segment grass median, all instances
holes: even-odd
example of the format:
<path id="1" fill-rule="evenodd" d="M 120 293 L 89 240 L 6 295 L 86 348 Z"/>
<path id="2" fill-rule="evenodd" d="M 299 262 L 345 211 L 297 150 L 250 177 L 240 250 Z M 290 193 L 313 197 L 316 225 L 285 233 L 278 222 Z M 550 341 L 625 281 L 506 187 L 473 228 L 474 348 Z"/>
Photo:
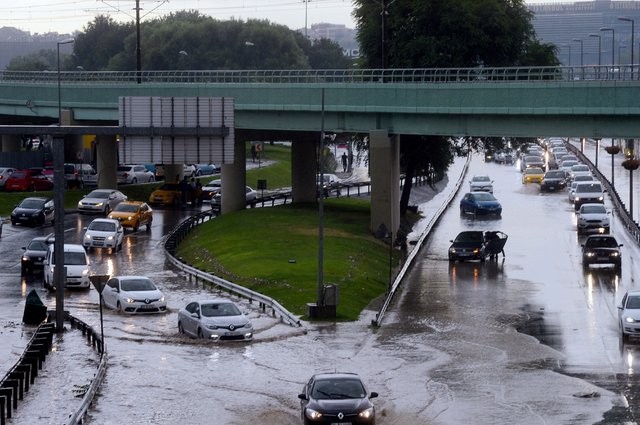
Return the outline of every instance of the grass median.
<path id="1" fill-rule="evenodd" d="M 275 207 L 250 209 L 220 216 L 199 226 L 186 237 L 178 247 L 176 255 L 193 266 L 273 298 L 294 314 L 305 316 L 307 303 L 317 301 L 319 244 L 318 232 L 319 218 L 317 204 L 289 205 Z M 326 200 L 324 211 L 324 241 L 323 260 L 324 284 L 335 284 L 339 289 L 337 320 L 355 320 L 366 306 L 385 293 L 388 287 L 390 261 L 388 245 L 374 238 L 369 229 L 370 207 L 368 200 L 339 198 Z M 393 264 L 397 263 L 400 253 L 394 252 Z"/>

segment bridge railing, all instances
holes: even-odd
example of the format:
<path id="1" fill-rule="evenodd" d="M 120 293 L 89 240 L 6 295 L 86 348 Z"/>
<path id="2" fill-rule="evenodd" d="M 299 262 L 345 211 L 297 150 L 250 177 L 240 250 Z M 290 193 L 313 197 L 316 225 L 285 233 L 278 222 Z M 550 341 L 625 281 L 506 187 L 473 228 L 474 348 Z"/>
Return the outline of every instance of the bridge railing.
<path id="1" fill-rule="evenodd" d="M 551 67 L 499 67 L 392 69 L 333 69 L 311 70 L 182 70 L 160 71 L 88 71 L 80 70 L 56 72 L 52 71 L 0 71 L 0 84 L 15 82 L 40 84 L 45 83 L 57 84 L 58 80 L 67 83 L 111 84 L 116 83 L 207 84 L 232 83 L 248 84 L 255 83 L 267 84 L 360 83 L 395 83 L 406 84 L 515 82 L 530 81 L 571 81 L 575 82 L 600 80 L 607 81 L 640 79 L 640 65 L 620 65 L 615 67 L 603 66 Z"/>

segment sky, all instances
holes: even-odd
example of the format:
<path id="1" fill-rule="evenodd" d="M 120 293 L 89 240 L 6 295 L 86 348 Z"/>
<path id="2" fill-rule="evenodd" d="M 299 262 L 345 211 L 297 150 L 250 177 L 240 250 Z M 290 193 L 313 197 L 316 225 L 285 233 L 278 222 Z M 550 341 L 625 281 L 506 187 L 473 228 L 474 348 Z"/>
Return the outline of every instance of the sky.
<path id="1" fill-rule="evenodd" d="M 355 24 L 351 15 L 352 7 L 352 0 L 140 0 L 141 20 L 155 18 L 173 12 L 183 10 L 197 10 L 204 14 L 221 20 L 236 19 L 264 19 L 296 29 L 305 28 L 305 20 L 308 26 L 318 23 L 342 24 L 355 29 Z M 135 20 L 135 8 L 136 0 L 19 0 L 15 2 L 5 0 L 0 3 L 0 27 L 13 27 L 36 34 L 55 32 L 62 34 L 70 34 L 76 31 L 80 31 L 99 14 L 107 14 L 120 23 Z M 527 3 L 557 3 L 559 0 L 526 0 Z"/>

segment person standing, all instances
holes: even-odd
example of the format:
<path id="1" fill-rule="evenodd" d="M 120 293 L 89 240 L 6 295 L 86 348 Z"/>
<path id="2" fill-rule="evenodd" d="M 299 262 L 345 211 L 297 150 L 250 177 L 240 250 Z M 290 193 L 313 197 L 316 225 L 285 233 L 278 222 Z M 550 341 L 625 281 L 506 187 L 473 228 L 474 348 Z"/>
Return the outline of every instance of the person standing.
<path id="1" fill-rule="evenodd" d="M 343 172 L 346 172 L 347 170 L 347 163 L 348 157 L 346 153 L 347 152 L 343 152 L 342 156 L 341 157 L 343 169 Z"/>

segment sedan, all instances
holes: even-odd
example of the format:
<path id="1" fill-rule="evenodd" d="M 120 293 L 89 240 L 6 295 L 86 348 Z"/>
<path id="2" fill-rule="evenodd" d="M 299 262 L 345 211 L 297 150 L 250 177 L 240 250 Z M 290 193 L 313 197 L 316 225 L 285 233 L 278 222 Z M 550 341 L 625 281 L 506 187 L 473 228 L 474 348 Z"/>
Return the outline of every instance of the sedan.
<path id="1" fill-rule="evenodd" d="M 150 204 L 157 205 L 180 205 L 181 203 L 182 195 L 181 188 L 179 183 L 164 183 L 150 194 L 148 201 Z"/>
<path id="2" fill-rule="evenodd" d="M 197 164 L 195 165 L 196 169 L 196 176 L 212 175 L 218 173 L 219 171 L 218 167 L 214 164 Z"/>
<path id="3" fill-rule="evenodd" d="M 41 170 L 34 170 L 29 169 L 25 170 L 16 170 L 8 177 L 5 183 L 5 191 L 47 191 L 53 189 L 53 182 L 52 182 L 42 174 Z"/>
<path id="4" fill-rule="evenodd" d="M 78 203 L 77 209 L 79 213 L 95 213 L 107 215 L 121 202 L 127 200 L 127 196 L 115 189 L 96 189 L 83 197 Z"/>
<path id="5" fill-rule="evenodd" d="M 257 192 L 249 186 L 245 186 L 245 193 L 246 205 L 253 208 L 256 204 L 257 200 Z M 221 207 L 222 197 L 222 193 L 220 189 L 211 199 L 211 206 L 212 210 L 219 211 Z"/>
<path id="6" fill-rule="evenodd" d="M 620 270 L 621 266 L 621 254 L 620 249 L 623 245 L 618 243 L 614 236 L 610 235 L 589 235 L 582 245 L 582 256 L 583 268 L 588 269 L 591 264 L 612 264 L 616 270 Z"/>
<path id="7" fill-rule="evenodd" d="M 477 175 L 472 178 L 469 183 L 471 192 L 482 191 L 486 192 L 493 193 L 493 182 L 488 175 Z"/>
<path id="8" fill-rule="evenodd" d="M 501 216 L 502 208 L 500 203 L 492 194 L 485 192 L 472 192 L 465 194 L 460 203 L 460 214 L 471 213 L 475 215 L 492 215 Z"/>
<path id="9" fill-rule="evenodd" d="M 33 225 L 37 225 L 42 226 L 48 223 L 54 224 L 54 203 L 52 199 L 43 197 L 29 197 L 22 200 L 20 204 L 17 205 L 11 213 L 11 224 L 14 225 L 18 224 Z"/>
<path id="10" fill-rule="evenodd" d="M 178 312 L 178 329 L 179 333 L 189 335 L 193 337 L 216 340 L 225 340 L 248 341 L 253 338 L 253 328 L 251 323 L 234 302 L 224 299 L 210 299 L 212 300 L 195 301 L 191 302 Z"/>
<path id="11" fill-rule="evenodd" d="M 143 202 L 137 201 L 123 201 L 116 206 L 113 211 L 109 214 L 108 218 L 118 220 L 121 224 L 123 228 L 128 228 L 137 231 L 141 225 L 146 225 L 146 230 L 149 231 L 151 227 L 153 219 L 153 211 L 149 205 Z"/>
<path id="12" fill-rule="evenodd" d="M 529 168 L 525 169 L 522 175 L 522 184 L 533 183 L 541 183 L 543 179 L 545 174 L 542 168 L 534 167 Z"/>
<path id="13" fill-rule="evenodd" d="M 551 192 L 560 190 L 565 188 L 567 183 L 566 178 L 566 174 L 564 171 L 556 170 L 552 170 L 546 172 L 543 177 L 542 181 L 540 183 L 540 191 L 547 191 Z"/>
<path id="14" fill-rule="evenodd" d="M 313 375 L 305 385 L 299 395 L 301 410 L 301 419 L 305 425 L 314 424 L 375 424 L 375 409 L 370 400 L 379 396 L 375 391 L 369 394 L 361 378 L 355 373 L 323 373 Z"/>
<path id="15" fill-rule="evenodd" d="M 33 238 L 26 247 L 22 247 L 23 251 L 24 251 L 21 257 L 21 275 L 24 275 L 32 273 L 37 269 L 43 270 L 44 259 L 50 244 L 54 243 L 54 238 L 53 234 L 46 236 Z"/>
<path id="16" fill-rule="evenodd" d="M 584 203 L 576 213 L 577 219 L 577 230 L 579 234 L 582 233 L 593 232 L 601 234 L 608 234 L 610 230 L 610 213 L 603 204 L 597 203 Z"/>
<path id="17" fill-rule="evenodd" d="M 165 313 L 167 304 L 163 294 L 149 278 L 145 276 L 116 276 L 109 279 L 102 291 L 102 296 L 105 306 L 124 313 Z"/>
<path id="18" fill-rule="evenodd" d="M 155 175 L 150 171 L 143 165 L 120 165 L 117 169 L 117 184 L 127 184 L 146 183 L 155 181 Z"/>
<path id="19" fill-rule="evenodd" d="M 463 231 L 458 234 L 455 239 L 450 241 L 451 243 L 448 252 L 448 258 L 450 262 L 456 261 L 473 260 L 477 260 L 484 261 L 485 257 L 484 252 L 484 231 Z"/>
<path id="20" fill-rule="evenodd" d="M 82 245 L 88 250 L 95 248 L 101 248 L 110 249 L 112 253 L 122 248 L 124 233 L 124 229 L 118 220 L 107 218 L 98 218 L 93 220 L 85 230 Z"/>
<path id="21" fill-rule="evenodd" d="M 620 304 L 617 308 L 618 312 L 619 327 L 623 341 L 628 341 L 630 335 L 640 335 L 640 291 L 628 291 L 623 297 Z"/>

